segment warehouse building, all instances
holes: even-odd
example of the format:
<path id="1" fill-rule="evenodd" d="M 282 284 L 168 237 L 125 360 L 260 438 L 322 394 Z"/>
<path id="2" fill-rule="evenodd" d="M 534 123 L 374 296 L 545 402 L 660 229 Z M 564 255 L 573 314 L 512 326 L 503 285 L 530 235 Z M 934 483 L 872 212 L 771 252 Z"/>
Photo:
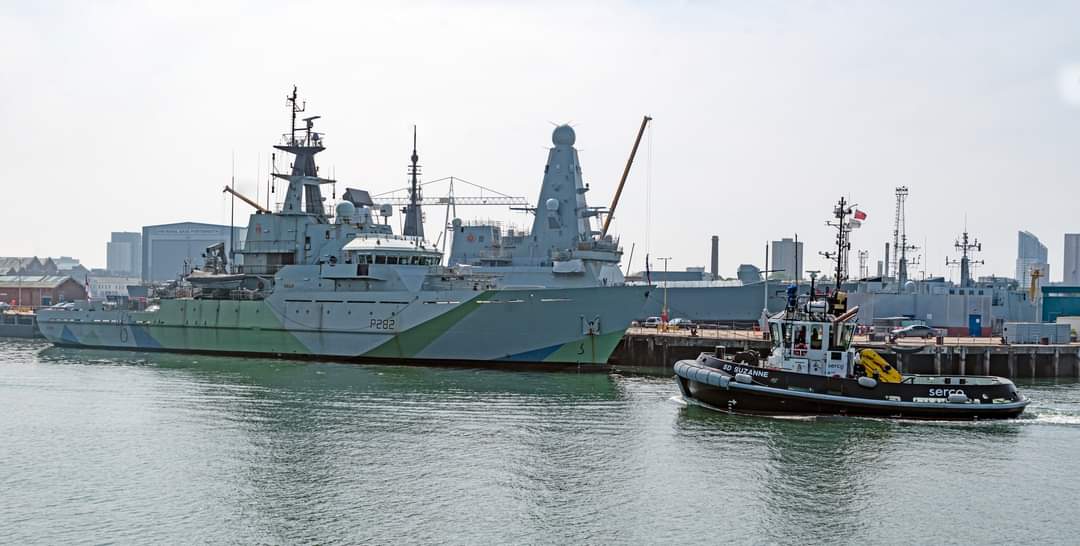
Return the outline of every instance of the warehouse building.
<path id="1" fill-rule="evenodd" d="M 174 280 L 203 264 L 203 255 L 207 247 L 219 243 L 225 243 L 227 253 L 231 251 L 231 245 L 234 240 L 239 251 L 241 249 L 246 229 L 234 228 L 230 238 L 230 226 L 191 222 L 176 223 L 148 226 L 142 228 L 141 279 L 145 282 L 152 282 Z"/>
<path id="2" fill-rule="evenodd" d="M 86 287 L 69 276 L 59 275 L 1 275 L 0 280 L 0 300 L 13 306 L 20 307 L 37 307 L 53 305 L 57 303 L 87 299 Z"/>

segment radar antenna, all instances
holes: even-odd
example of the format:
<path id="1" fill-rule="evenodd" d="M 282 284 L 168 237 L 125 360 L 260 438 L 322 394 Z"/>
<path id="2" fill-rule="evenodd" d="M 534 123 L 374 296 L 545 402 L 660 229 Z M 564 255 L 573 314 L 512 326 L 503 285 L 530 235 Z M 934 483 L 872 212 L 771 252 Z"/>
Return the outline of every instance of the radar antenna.
<path id="1" fill-rule="evenodd" d="M 969 239 L 969 234 L 965 227 L 965 230 L 955 243 L 954 248 L 962 254 L 959 260 L 951 260 L 946 257 L 946 266 L 960 265 L 960 287 L 970 287 L 972 284 L 972 276 L 971 267 L 974 265 L 981 265 L 985 264 L 985 260 L 972 260 L 969 256 L 970 252 L 981 251 L 981 243 L 976 239 Z"/>

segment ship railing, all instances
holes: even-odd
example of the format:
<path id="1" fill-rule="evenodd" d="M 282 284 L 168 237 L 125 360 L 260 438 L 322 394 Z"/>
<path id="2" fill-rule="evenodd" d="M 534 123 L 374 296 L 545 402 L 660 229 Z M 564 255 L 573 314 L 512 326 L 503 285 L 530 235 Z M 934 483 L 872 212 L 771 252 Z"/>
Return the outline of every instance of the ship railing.
<path id="1" fill-rule="evenodd" d="M 280 143 L 281 146 L 299 147 L 312 147 L 325 148 L 325 133 L 312 132 L 308 134 L 298 131 L 295 136 L 291 133 L 284 133 L 281 138 Z"/>
<path id="2" fill-rule="evenodd" d="M 634 332 L 640 334 L 652 334 L 681 337 L 686 336 L 723 341 L 763 342 L 768 340 L 767 332 L 762 332 L 758 327 L 756 320 L 704 321 L 694 321 L 688 326 L 673 325 L 670 318 L 668 324 L 658 327 L 644 327 L 642 322 L 634 321 L 631 326 Z"/>
<path id="3" fill-rule="evenodd" d="M 244 265 L 238 267 L 238 273 L 254 275 L 274 275 L 285 265 Z"/>
<path id="4" fill-rule="evenodd" d="M 498 251 L 478 251 L 480 252 L 470 253 L 471 258 L 486 260 L 511 260 L 513 256 L 509 253 Z"/>

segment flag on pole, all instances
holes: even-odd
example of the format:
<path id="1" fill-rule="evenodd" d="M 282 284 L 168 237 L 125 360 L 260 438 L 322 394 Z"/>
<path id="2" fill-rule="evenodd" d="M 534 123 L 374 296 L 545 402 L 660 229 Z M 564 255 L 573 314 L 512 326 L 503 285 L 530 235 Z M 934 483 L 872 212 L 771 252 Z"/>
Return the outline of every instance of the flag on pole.
<path id="1" fill-rule="evenodd" d="M 863 211 L 856 209 L 853 216 L 855 220 L 862 221 L 866 220 L 867 216 L 867 214 Z"/>

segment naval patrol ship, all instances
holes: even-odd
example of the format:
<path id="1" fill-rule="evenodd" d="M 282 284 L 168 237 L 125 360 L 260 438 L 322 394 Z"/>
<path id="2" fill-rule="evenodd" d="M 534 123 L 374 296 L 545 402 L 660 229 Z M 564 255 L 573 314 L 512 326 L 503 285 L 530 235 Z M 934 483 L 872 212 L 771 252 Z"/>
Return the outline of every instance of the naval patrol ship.
<path id="1" fill-rule="evenodd" d="M 651 287 L 626 285 L 619 264 L 623 253 L 616 239 L 593 228 L 597 208 L 587 206 L 573 128 L 565 125 L 555 128 L 533 226 L 513 256 L 500 260 L 500 267 L 444 266 L 441 252 L 423 237 L 422 218 L 416 199 L 407 207 L 403 234 L 396 234 L 365 191 L 349 190 L 331 212 L 326 210 L 322 188 L 334 181 L 321 177 L 314 157 L 326 148 L 325 134 L 314 130 L 315 117 L 306 118 L 298 128 L 295 114 L 303 111 L 294 92 L 289 98 L 293 125 L 274 148 L 293 156 L 291 172 L 273 175 L 288 183 L 284 200 L 274 212 L 247 199 L 257 209 L 250 217 L 238 265 L 229 267 L 222 248 L 208 251 L 207 266 L 184 279 L 194 290 L 186 297 L 164 297 L 142 311 L 123 310 L 93 301 L 40 311 L 40 330 L 53 344 L 76 347 L 342 359 L 364 361 L 555 368 L 602 369 L 632 320 L 641 314 Z M 417 195 L 415 150 L 412 157 L 413 197 Z"/>

